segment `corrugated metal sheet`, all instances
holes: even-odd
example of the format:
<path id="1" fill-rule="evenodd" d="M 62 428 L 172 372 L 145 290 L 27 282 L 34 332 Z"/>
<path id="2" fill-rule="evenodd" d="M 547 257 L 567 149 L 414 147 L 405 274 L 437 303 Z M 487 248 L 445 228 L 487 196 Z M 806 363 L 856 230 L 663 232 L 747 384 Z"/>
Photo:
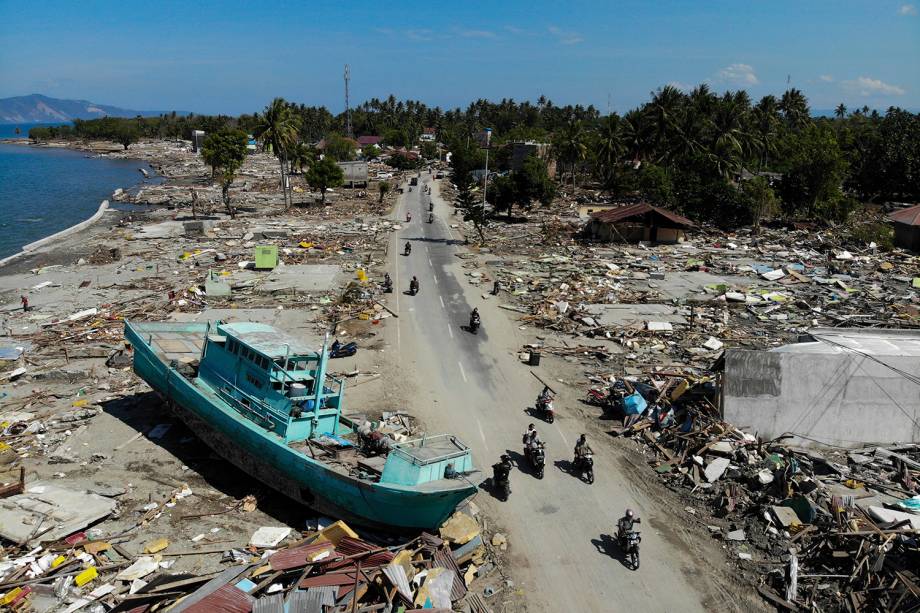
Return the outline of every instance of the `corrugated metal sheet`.
<path id="1" fill-rule="evenodd" d="M 252 613 L 284 613 L 284 599 L 282 594 L 278 593 L 265 596 L 255 601 L 252 608 Z"/>
<path id="2" fill-rule="evenodd" d="M 185 610 L 189 613 L 212 613 L 216 612 L 227 613 L 250 613 L 253 608 L 254 598 L 234 586 L 224 585 L 212 593 Z"/>
<path id="3" fill-rule="evenodd" d="M 288 599 L 287 606 L 287 613 L 324 613 L 323 606 L 334 606 L 335 602 L 335 595 L 337 591 L 336 586 L 324 586 L 322 587 L 314 587 L 307 590 L 295 590 Z"/>
<path id="4" fill-rule="evenodd" d="M 646 214 L 652 212 L 663 217 L 671 222 L 680 226 L 693 227 L 694 223 L 688 219 L 665 209 L 646 203 L 635 203 L 597 212 L 592 214 L 590 217 L 604 223 L 616 223 L 632 217 Z"/>
<path id="5" fill-rule="evenodd" d="M 406 572 L 404 568 L 397 564 L 391 564 L 381 568 L 384 574 L 392 585 L 396 586 L 400 595 L 409 602 L 413 602 L 413 597 Z"/>
<path id="6" fill-rule="evenodd" d="M 476 592 L 468 592 L 467 596 L 463 599 L 471 613 L 492 613 L 492 610 L 488 606 L 482 596 Z"/>
<path id="7" fill-rule="evenodd" d="M 171 609 L 171 613 L 179 613 L 190 610 L 193 606 L 214 592 L 221 587 L 227 585 L 244 572 L 248 567 L 248 565 L 239 565 L 226 569 L 190 595 Z"/>
<path id="8" fill-rule="evenodd" d="M 347 570 L 310 577 L 305 578 L 300 582 L 299 587 L 304 588 L 308 588 L 324 586 L 352 585 L 355 580 L 355 569 L 353 568 Z M 367 582 L 367 578 L 362 571 L 362 580 Z"/>
<path id="9" fill-rule="evenodd" d="M 347 537 L 343 537 L 336 547 L 336 553 L 345 556 L 350 556 L 378 549 L 379 547 L 358 539 Z M 395 556 L 392 552 L 384 550 L 365 557 L 361 558 L 361 563 L 362 567 L 375 567 L 385 565 L 392 561 Z M 346 560 L 341 562 L 330 564 L 329 569 L 340 568 L 349 565 L 354 565 L 355 560 Z"/>
<path id="10" fill-rule="evenodd" d="M 272 570 L 286 570 L 305 566 L 325 550 L 329 551 L 330 555 L 322 559 L 329 559 L 335 552 L 334 546 L 330 543 L 316 543 L 278 551 L 268 558 Z"/>
<path id="11" fill-rule="evenodd" d="M 895 212 L 889 215 L 889 219 L 896 222 L 906 224 L 912 226 L 920 226 L 920 204 L 912 207 L 906 208 Z"/>
<path id="12" fill-rule="evenodd" d="M 438 551 L 434 554 L 434 559 L 435 565 L 454 571 L 454 577 L 451 589 L 451 602 L 456 602 L 464 597 L 468 591 L 459 568 L 452 556 L 450 552 L 442 549 Z"/>

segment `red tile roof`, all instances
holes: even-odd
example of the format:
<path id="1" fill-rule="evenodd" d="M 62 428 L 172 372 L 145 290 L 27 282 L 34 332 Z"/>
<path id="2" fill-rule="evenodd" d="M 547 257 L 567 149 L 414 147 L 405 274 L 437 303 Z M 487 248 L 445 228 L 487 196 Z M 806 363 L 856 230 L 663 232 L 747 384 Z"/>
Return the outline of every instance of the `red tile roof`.
<path id="1" fill-rule="evenodd" d="M 920 205 L 916 205 L 914 206 L 900 210 L 889 215 L 889 219 L 894 222 L 901 223 L 912 226 L 920 226 Z"/>
<path id="2" fill-rule="evenodd" d="M 694 223 L 688 219 L 682 216 L 662 208 L 643 202 L 644 203 L 629 204 L 593 213 L 590 217 L 604 223 L 616 223 L 634 217 L 646 214 L 650 212 L 660 216 L 677 225 L 687 227 L 693 227 Z"/>
<path id="3" fill-rule="evenodd" d="M 383 140 L 381 136 L 366 135 L 364 136 L 359 136 L 357 139 L 358 144 L 362 146 L 366 146 L 379 144 Z"/>

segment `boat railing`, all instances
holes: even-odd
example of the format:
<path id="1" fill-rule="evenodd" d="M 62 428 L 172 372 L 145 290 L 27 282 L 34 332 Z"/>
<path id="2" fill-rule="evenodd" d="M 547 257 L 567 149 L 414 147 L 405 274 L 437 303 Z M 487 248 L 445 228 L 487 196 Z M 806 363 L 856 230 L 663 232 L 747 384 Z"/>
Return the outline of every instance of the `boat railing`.
<path id="1" fill-rule="evenodd" d="M 467 455 L 471 451 L 452 434 L 440 434 L 411 440 L 399 444 L 390 450 L 390 454 L 394 454 L 399 456 L 415 465 L 421 466 Z M 441 454 L 428 457 L 420 457 L 412 453 L 413 450 L 436 446 L 449 446 L 454 448 L 450 450 L 446 450 Z"/>
<path id="2" fill-rule="evenodd" d="M 286 423 L 288 419 L 288 415 L 284 414 L 263 400 L 248 393 L 240 388 L 224 377 L 212 371 L 213 375 L 217 377 L 224 385 L 219 388 L 229 400 L 233 401 L 234 405 L 246 411 L 262 417 L 273 417 L 281 423 Z M 242 401 L 226 391 L 225 386 L 235 391 L 251 403 L 249 406 L 241 402 Z"/>

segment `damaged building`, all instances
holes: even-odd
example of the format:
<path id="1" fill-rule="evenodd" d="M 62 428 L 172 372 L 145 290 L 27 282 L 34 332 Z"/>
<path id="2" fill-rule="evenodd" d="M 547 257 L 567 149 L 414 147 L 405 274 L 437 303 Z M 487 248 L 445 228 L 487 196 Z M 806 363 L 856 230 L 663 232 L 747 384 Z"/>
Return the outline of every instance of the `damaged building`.
<path id="1" fill-rule="evenodd" d="M 765 351 L 729 349 L 725 354 L 722 400 L 725 419 L 765 439 L 791 434 L 795 444 L 806 446 L 821 444 L 850 447 L 876 443 L 920 443 L 920 332 L 914 330 L 817 328 L 810 331 L 800 342 Z"/>
<path id="2" fill-rule="evenodd" d="M 645 202 L 628 204 L 592 213 L 585 229 L 586 235 L 594 239 L 611 242 L 646 242 L 666 244 L 682 243 L 685 239 L 686 232 L 694 226 L 693 222 L 678 214 Z"/>

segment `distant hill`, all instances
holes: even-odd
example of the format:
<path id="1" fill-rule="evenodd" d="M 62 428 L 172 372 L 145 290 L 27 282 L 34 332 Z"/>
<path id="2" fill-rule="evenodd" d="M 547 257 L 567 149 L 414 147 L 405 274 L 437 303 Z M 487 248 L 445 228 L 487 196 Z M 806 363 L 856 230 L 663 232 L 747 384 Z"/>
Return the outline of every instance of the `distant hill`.
<path id="1" fill-rule="evenodd" d="M 70 121 L 74 119 L 94 119 L 108 116 L 114 117 L 158 116 L 165 111 L 138 111 L 90 102 L 85 100 L 69 100 L 53 98 L 38 94 L 0 99 L 0 123 L 26 123 Z M 181 112 L 180 115 L 187 115 L 187 112 Z"/>

